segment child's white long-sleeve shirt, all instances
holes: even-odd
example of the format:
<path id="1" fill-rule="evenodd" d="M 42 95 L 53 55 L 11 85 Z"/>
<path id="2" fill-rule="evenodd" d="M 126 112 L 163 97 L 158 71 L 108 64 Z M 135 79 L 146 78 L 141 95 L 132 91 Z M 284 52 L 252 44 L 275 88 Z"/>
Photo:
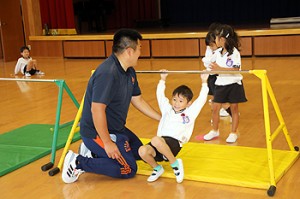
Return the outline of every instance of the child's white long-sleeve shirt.
<path id="1" fill-rule="evenodd" d="M 207 102 L 208 88 L 207 83 L 202 83 L 202 87 L 199 95 L 197 99 L 188 107 L 184 111 L 180 113 L 176 113 L 173 109 L 171 103 L 170 105 L 169 100 L 165 95 L 165 81 L 160 80 L 158 84 L 156 93 L 159 107 L 162 114 L 162 117 L 159 123 L 157 134 L 157 136 L 169 136 L 179 140 L 180 144 L 184 144 L 184 143 L 188 142 L 193 132 L 195 121 L 205 103 Z"/>
<path id="2" fill-rule="evenodd" d="M 20 71 L 23 75 L 24 73 L 24 69 L 26 65 L 27 65 L 30 60 L 32 60 L 31 56 L 29 59 L 26 59 L 22 57 L 20 57 L 17 62 L 16 66 L 15 67 L 15 74 L 18 74 Z"/>
<path id="3" fill-rule="evenodd" d="M 216 61 L 216 58 L 215 51 L 213 51 L 208 45 L 205 52 L 205 57 L 202 58 L 202 61 L 207 70 L 211 71 L 209 70 L 211 70 L 210 65 L 211 63 Z"/>

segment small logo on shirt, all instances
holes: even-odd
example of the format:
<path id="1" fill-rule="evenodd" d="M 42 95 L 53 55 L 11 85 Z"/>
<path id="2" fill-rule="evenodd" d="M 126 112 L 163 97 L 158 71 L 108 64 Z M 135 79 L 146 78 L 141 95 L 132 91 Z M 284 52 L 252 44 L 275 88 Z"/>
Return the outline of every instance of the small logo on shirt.
<path id="1" fill-rule="evenodd" d="M 135 78 L 133 77 L 131 77 L 132 84 L 134 84 L 135 80 Z"/>
<path id="2" fill-rule="evenodd" d="M 189 123 L 190 121 L 189 117 L 187 116 L 183 113 L 181 115 L 183 122 L 183 124 Z"/>
<path id="3" fill-rule="evenodd" d="M 233 65 L 233 60 L 232 62 L 231 58 L 228 58 L 226 62 L 226 64 L 229 68 L 230 67 Z"/>

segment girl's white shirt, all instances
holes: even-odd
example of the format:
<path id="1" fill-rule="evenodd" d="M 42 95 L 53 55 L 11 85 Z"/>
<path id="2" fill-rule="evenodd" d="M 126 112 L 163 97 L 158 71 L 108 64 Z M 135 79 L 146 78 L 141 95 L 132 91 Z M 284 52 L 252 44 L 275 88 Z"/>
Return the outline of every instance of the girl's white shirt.
<path id="1" fill-rule="evenodd" d="M 205 54 L 205 57 L 202 58 L 202 61 L 207 70 L 210 71 L 211 69 L 210 64 L 216 61 L 216 56 L 215 52 L 221 49 L 218 49 L 214 51 L 208 46 L 207 46 Z"/>
<path id="2" fill-rule="evenodd" d="M 229 56 L 227 51 L 223 56 L 220 49 L 216 50 L 214 54 L 216 55 L 216 62 L 220 67 L 225 68 L 229 68 L 238 67 L 240 71 L 241 69 L 241 57 L 239 51 L 235 48 L 234 47 L 233 53 L 230 55 Z M 235 83 L 242 85 L 241 79 L 242 81 L 243 77 L 241 74 L 219 74 L 215 83 L 215 85 L 222 85 L 220 86 L 229 85 Z"/>

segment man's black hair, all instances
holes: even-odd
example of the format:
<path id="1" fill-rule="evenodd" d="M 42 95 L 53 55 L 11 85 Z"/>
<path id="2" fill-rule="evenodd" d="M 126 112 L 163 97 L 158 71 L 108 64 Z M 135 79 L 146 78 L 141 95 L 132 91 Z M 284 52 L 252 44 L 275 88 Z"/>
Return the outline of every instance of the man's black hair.
<path id="1" fill-rule="evenodd" d="M 141 34 L 135 30 L 133 29 L 119 29 L 114 35 L 113 41 L 113 45 L 112 49 L 114 53 L 122 53 L 125 49 L 129 48 L 136 49 L 138 42 L 138 40 L 141 40 L 142 38 Z"/>

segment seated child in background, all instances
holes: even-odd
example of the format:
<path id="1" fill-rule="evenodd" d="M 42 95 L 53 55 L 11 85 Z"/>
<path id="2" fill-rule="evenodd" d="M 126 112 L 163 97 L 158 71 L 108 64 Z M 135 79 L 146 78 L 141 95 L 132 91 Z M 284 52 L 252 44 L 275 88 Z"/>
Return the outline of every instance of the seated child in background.
<path id="1" fill-rule="evenodd" d="M 24 46 L 20 48 L 20 52 L 22 57 L 19 58 L 15 67 L 15 75 L 16 75 L 20 72 L 27 77 L 31 77 L 30 76 L 35 74 L 40 75 L 44 75 L 45 73 L 37 69 L 37 62 L 30 57 L 30 49 L 26 46 Z"/>
<path id="2" fill-rule="evenodd" d="M 189 141 L 193 131 L 195 121 L 205 103 L 206 103 L 208 92 L 207 79 L 209 74 L 201 74 L 202 84 L 202 88 L 198 97 L 192 104 L 192 100 L 193 94 L 191 89 L 184 85 L 177 87 L 173 92 L 171 102 L 171 104 L 165 94 L 165 83 L 167 75 L 168 75 L 166 70 L 162 70 L 161 79 L 158 84 L 156 93 L 159 107 L 162 114 L 162 117 L 158 126 L 157 135 L 151 139 L 151 142 L 139 148 L 139 156 L 153 168 L 153 172 L 147 180 L 149 182 L 155 181 L 164 173 L 164 168 L 156 162 L 169 161 L 176 177 L 176 182 L 181 183 L 184 177 L 184 172 L 182 160 L 175 158 L 181 149 L 183 144 Z"/>

